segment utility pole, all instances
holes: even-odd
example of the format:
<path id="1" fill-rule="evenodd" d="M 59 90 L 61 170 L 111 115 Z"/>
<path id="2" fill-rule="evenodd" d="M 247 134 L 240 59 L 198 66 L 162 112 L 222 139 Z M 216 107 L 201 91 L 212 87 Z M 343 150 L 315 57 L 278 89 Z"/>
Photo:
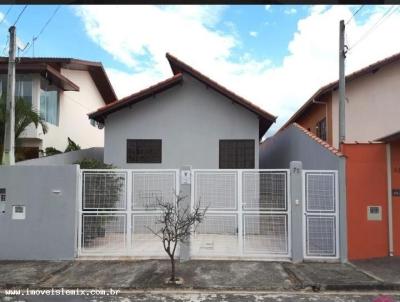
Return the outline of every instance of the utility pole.
<path id="1" fill-rule="evenodd" d="M 345 105 L 346 101 L 345 92 L 345 64 L 346 48 L 344 40 L 345 34 L 345 27 L 344 20 L 340 20 L 339 39 L 339 143 L 338 147 L 340 148 L 340 144 L 345 141 Z"/>
<path id="2" fill-rule="evenodd" d="M 2 163 L 5 165 L 15 165 L 15 67 L 16 45 L 16 29 L 14 25 L 9 28 L 10 37 L 9 56 L 8 70 L 7 87 L 6 112 L 6 118 L 4 140 L 4 145 L 2 159 Z"/>

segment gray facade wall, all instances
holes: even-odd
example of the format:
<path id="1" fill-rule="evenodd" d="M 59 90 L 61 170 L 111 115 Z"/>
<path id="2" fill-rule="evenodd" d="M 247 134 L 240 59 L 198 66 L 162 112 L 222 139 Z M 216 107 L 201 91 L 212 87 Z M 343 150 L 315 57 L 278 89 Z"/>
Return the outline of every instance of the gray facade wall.
<path id="1" fill-rule="evenodd" d="M 339 217 L 339 239 L 340 259 L 343 263 L 347 261 L 347 225 L 346 202 L 346 188 L 345 157 L 337 156 L 304 133 L 295 126 L 291 125 L 285 129 L 270 138 L 260 146 L 260 168 L 265 169 L 284 169 L 292 168 L 290 163 L 293 162 L 292 166 L 302 163 L 302 169 L 307 170 L 334 170 L 338 171 L 339 188 L 339 207 L 338 211 Z M 301 189 L 305 184 L 300 184 L 296 191 L 292 188 L 292 226 L 296 227 L 301 230 L 304 218 L 302 213 L 303 209 L 296 204 L 295 199 L 301 200 Z M 293 249 L 294 261 L 299 261 L 302 257 L 297 257 L 302 249 L 300 239 L 302 235 L 295 236 L 297 229 L 292 234 L 293 238 L 292 247 Z"/>
<path id="2" fill-rule="evenodd" d="M 86 158 L 91 159 L 95 159 L 103 162 L 103 158 L 104 148 L 100 147 L 95 147 L 91 148 L 85 149 L 49 156 L 33 159 L 17 162 L 16 165 L 25 166 L 29 166 L 58 165 L 68 165 L 76 163 L 76 162 Z"/>
<path id="3" fill-rule="evenodd" d="M 105 162 L 121 168 L 149 169 L 156 168 L 171 168 L 178 169 L 183 166 L 190 166 L 194 168 L 219 168 L 219 139 L 253 139 L 255 143 L 255 167 L 258 168 L 259 128 L 258 116 L 196 80 L 189 75 L 184 74 L 183 84 L 176 86 L 153 97 L 142 101 L 129 108 L 123 109 L 108 116 L 105 122 L 105 141 L 104 158 Z M 162 139 L 162 164 L 126 164 L 126 139 Z"/>
<path id="4" fill-rule="evenodd" d="M 68 166 L 9 166 L 0 168 L 0 188 L 5 188 L 7 200 L 4 212 L 0 211 L 0 260 L 65 260 L 74 258 L 76 242 L 77 208 L 77 195 L 78 165 Z M 26 207 L 26 220 L 12 220 L 12 205 L 22 205 Z M 58 195 L 54 190 L 59 191 Z"/>
<path id="5" fill-rule="evenodd" d="M 301 161 L 302 163 L 303 169 L 318 170 L 339 170 L 339 165 L 341 158 L 337 156 L 327 149 L 312 139 L 296 127 L 291 124 L 289 127 L 278 133 L 267 141 L 260 145 L 260 168 L 267 169 L 279 169 L 283 168 L 288 169 L 291 161 Z"/>

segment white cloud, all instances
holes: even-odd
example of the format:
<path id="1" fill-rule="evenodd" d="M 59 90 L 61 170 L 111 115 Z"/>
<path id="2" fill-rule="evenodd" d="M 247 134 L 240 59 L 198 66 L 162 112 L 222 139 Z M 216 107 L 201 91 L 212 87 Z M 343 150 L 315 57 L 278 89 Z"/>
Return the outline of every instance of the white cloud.
<path id="1" fill-rule="evenodd" d="M 265 10 L 270 11 L 271 9 L 271 5 L 266 5 L 264 6 Z"/>
<path id="2" fill-rule="evenodd" d="M 255 31 L 251 31 L 250 30 L 249 35 L 253 37 L 257 37 L 258 33 Z"/>
<path id="3" fill-rule="evenodd" d="M 353 12 L 346 6 L 332 6 L 324 9 L 320 7 L 311 9 L 308 16 L 298 21 L 297 28 L 288 46 L 288 54 L 281 65 L 273 65 L 268 58 L 256 59 L 242 47 L 238 49 L 243 51 L 238 61 L 233 62 L 230 56 L 236 47 L 243 44 L 239 36 L 217 30 L 224 7 L 215 12 L 204 6 L 196 6 L 189 9 L 171 7 L 167 9 L 154 6 L 84 6 L 79 8 L 79 13 L 83 20 L 88 34 L 92 39 L 117 59 L 134 68 L 140 66 L 140 55 L 148 54 L 152 60 L 149 68 L 127 73 L 111 69 L 106 69 L 119 96 L 127 95 L 171 76 L 171 70 L 165 58 L 165 52 L 170 52 L 212 78 L 275 115 L 279 117 L 270 134 L 280 126 L 321 86 L 337 79 L 338 71 L 338 38 L 339 20 L 349 20 Z M 352 50 L 347 57 L 346 68 L 348 73 L 399 51 L 400 43 L 395 28 L 400 28 L 400 11 L 387 19 Z M 350 47 L 365 32 L 378 21 L 387 9 L 379 7 L 360 24 L 353 19 L 346 28 Z"/>
<path id="4" fill-rule="evenodd" d="M 292 15 L 297 13 L 297 10 L 294 8 L 289 8 L 291 9 L 286 9 L 285 8 L 284 13 L 288 15 Z"/>

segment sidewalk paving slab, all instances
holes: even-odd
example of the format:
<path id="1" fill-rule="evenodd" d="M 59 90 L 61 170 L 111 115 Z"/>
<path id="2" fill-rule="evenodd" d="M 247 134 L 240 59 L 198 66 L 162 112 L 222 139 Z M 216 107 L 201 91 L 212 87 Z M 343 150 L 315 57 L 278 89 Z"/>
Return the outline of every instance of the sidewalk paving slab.
<path id="1" fill-rule="evenodd" d="M 378 280 L 368 275 L 348 264 L 339 263 L 307 262 L 298 264 L 288 263 L 282 264 L 288 273 L 293 275 L 296 277 L 302 288 L 311 288 L 314 290 L 367 290 L 376 290 L 383 289 L 384 285 Z"/>
<path id="2" fill-rule="evenodd" d="M 68 269 L 40 284 L 42 287 L 87 288 L 105 288 L 156 289 L 171 288 L 163 282 L 169 277 L 170 267 L 170 262 L 163 260 L 147 260 L 145 261 L 75 261 Z M 234 289 L 269 290 L 288 289 L 292 287 L 289 277 L 280 263 L 272 262 L 232 261 L 203 261 L 199 260 L 180 263 L 176 263 L 177 276 L 184 278 L 184 284 L 178 288 L 203 289 Z"/>
<path id="3" fill-rule="evenodd" d="M 30 287 L 38 285 L 41 281 L 46 279 L 55 274 L 56 274 L 70 266 L 72 262 L 70 261 L 0 261 L 0 288 L 6 288 L 12 286 L 19 286 Z"/>
<path id="4" fill-rule="evenodd" d="M 104 288 L 149 290 L 166 289 L 230 290 L 266 291 L 297 290 L 311 289 L 316 290 L 400 290 L 400 284 L 374 278 L 371 274 L 365 273 L 359 268 L 351 264 L 312 262 L 295 264 L 286 262 L 194 260 L 181 263 L 177 261 L 176 266 L 177 276 L 184 278 L 184 285 L 172 287 L 164 282 L 170 275 L 170 262 L 166 260 L 123 260 L 87 260 L 65 261 L 0 261 L 0 288 L 18 287 L 45 288 Z"/>
<path id="5" fill-rule="evenodd" d="M 375 277 L 381 280 L 386 283 L 390 283 L 400 285 L 400 257 L 385 257 L 383 258 L 377 258 L 373 259 L 352 261 L 352 262 L 356 267 L 370 275 Z"/>

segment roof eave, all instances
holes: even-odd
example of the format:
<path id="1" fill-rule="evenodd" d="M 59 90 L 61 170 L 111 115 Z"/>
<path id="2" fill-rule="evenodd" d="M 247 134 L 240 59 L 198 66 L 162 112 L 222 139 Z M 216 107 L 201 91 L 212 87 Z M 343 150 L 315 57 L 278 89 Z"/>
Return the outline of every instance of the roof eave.
<path id="1" fill-rule="evenodd" d="M 169 89 L 182 82 L 183 78 L 181 74 L 174 75 L 175 76 L 157 84 L 119 100 L 111 103 L 101 108 L 94 112 L 88 114 L 89 119 L 92 119 L 103 124 L 107 115 L 108 115 L 117 111 L 125 107 L 131 106 L 151 96 Z"/>
<path id="2" fill-rule="evenodd" d="M 270 122 L 266 129 L 264 133 L 268 130 L 271 125 L 276 121 L 277 117 L 256 106 L 243 98 L 237 95 L 233 92 L 222 86 L 217 83 L 185 63 L 168 53 L 167 52 L 166 57 L 174 74 L 184 71 L 203 83 L 209 86 L 226 97 L 234 101 L 245 108 L 259 116 L 261 120 L 262 119 L 268 120 Z"/>

